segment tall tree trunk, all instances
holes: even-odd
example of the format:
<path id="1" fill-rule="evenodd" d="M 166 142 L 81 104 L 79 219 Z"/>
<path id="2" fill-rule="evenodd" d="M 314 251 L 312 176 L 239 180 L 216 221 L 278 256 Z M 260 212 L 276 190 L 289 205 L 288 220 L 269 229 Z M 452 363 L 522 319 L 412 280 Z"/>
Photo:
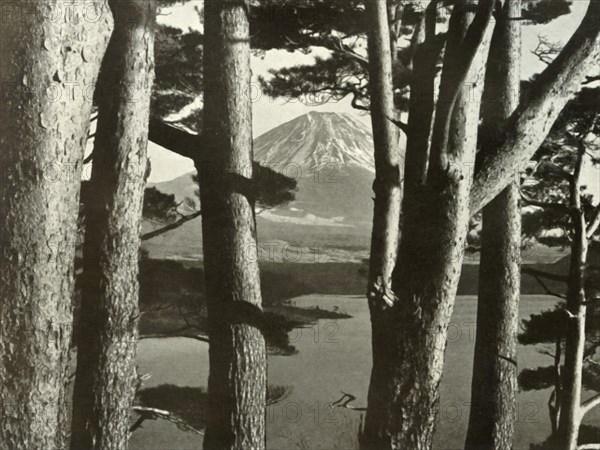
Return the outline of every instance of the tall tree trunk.
<path id="1" fill-rule="evenodd" d="M 476 336 L 471 394 L 471 407 L 465 449 L 470 450 L 502 450 L 512 448 L 516 407 L 517 374 L 516 357 L 516 341 L 519 323 L 518 312 L 520 289 L 520 260 L 521 226 L 519 186 L 514 182 L 483 208 L 482 234 Z M 520 21 L 514 20 L 521 12 L 521 0 L 505 0 L 495 26 L 487 68 L 482 133 L 483 151 L 498 146 L 502 140 L 502 128 L 519 103 L 521 40 Z"/>
<path id="2" fill-rule="evenodd" d="M 376 177 L 373 185 L 374 197 L 374 206 L 369 275 L 367 293 L 372 325 L 372 349 L 373 365 L 379 367 L 385 363 L 386 356 L 385 349 L 387 338 L 385 331 L 379 324 L 385 317 L 384 309 L 392 305 L 395 297 L 391 287 L 392 275 L 396 262 L 399 240 L 402 191 L 400 176 L 400 168 L 401 162 L 398 130 L 391 120 L 395 118 L 394 95 L 392 76 L 392 52 L 396 45 L 390 45 L 390 32 L 388 27 L 387 4 L 386 0 L 373 0 L 365 3 L 370 25 L 368 37 L 370 108 L 373 134 Z M 373 372 L 368 398 L 375 399 L 382 393 L 379 388 L 378 373 Z"/>
<path id="3" fill-rule="evenodd" d="M 3 97 L 0 103 L 0 140 L 3 170 L 0 191 L 0 238 L 3 246 L 0 277 L 0 447 L 10 449 L 63 449 L 67 447 L 68 410 L 65 401 L 65 385 L 71 336 L 74 261 L 82 161 L 87 138 L 92 104 L 88 89 L 95 83 L 112 26 L 112 16 L 103 0 L 90 5 L 45 1 L 38 1 L 27 4 L 15 3 L 6 6 L 0 30 L 1 52 L 0 77 L 3 83 Z"/>
<path id="4" fill-rule="evenodd" d="M 561 372 L 562 356 L 562 347 L 563 345 L 561 336 L 556 338 L 553 370 L 554 380 L 554 389 L 550 396 L 548 403 L 549 413 L 551 425 L 551 434 L 555 435 L 557 431 L 560 414 L 561 404 L 560 404 L 562 389 L 562 376 Z"/>
<path id="5" fill-rule="evenodd" d="M 249 29 L 246 3 L 232 0 L 217 1 L 212 0 L 205 2 L 205 22 L 204 71 L 205 83 L 204 132 L 205 146 L 197 165 L 201 196 L 204 262 L 208 307 L 209 348 L 208 411 L 204 449 L 265 449 L 266 352 L 264 338 L 261 330 L 262 306 L 256 244 L 256 232 L 252 177 L 252 120 L 251 97 L 249 92 L 251 79 Z"/>
<path id="6" fill-rule="evenodd" d="M 76 341 L 78 350 L 73 405 L 72 449 L 127 449 L 129 436 L 129 420 L 137 382 L 135 362 L 138 332 L 138 253 L 140 242 L 140 229 L 147 158 L 148 125 L 154 60 L 153 53 L 156 3 L 144 0 L 110 0 L 115 20 L 115 27 L 104 60 L 96 94 L 98 106 L 98 122 L 94 145 L 91 181 L 94 185 L 93 198 L 86 204 L 82 296 Z"/>
<path id="7" fill-rule="evenodd" d="M 431 127 L 423 127 L 423 123 L 432 123 L 434 104 L 434 97 L 436 72 L 435 68 L 441 48 L 440 42 L 435 40 L 435 29 L 425 41 L 425 16 L 422 23 L 418 25 L 413 42 L 415 54 L 413 65 L 414 76 L 411 81 L 411 92 L 410 111 L 408 119 L 408 128 L 406 158 L 405 164 L 401 169 L 404 173 L 404 188 L 409 189 L 422 183 L 425 178 L 421 176 L 427 169 L 428 146 L 431 134 Z M 381 405 L 387 403 L 389 392 L 386 385 L 390 375 L 388 371 L 390 359 L 394 357 L 392 342 L 395 327 L 393 323 L 394 318 L 383 302 L 370 302 L 370 314 L 372 326 L 372 347 L 373 363 L 367 403 L 374 405 Z M 387 416 L 385 408 L 374 408 L 369 409 L 365 422 L 365 434 L 360 436 L 361 447 L 370 448 L 372 444 L 377 445 L 377 429 Z M 395 296 L 390 287 L 387 291 L 389 300 L 394 300 Z M 428 26 L 435 27 L 435 21 L 428 22 Z M 371 277 L 372 282 L 377 282 L 377 277 Z M 371 258 L 371 266 L 375 262 Z M 374 222 L 378 219 L 374 216 Z"/>
<path id="8" fill-rule="evenodd" d="M 395 117 L 392 78 L 392 66 L 386 0 L 374 0 L 366 3 L 366 10 L 370 25 L 368 37 L 370 103 L 370 111 L 373 133 L 376 176 L 372 187 L 375 194 L 368 289 L 367 293 L 370 303 L 377 303 L 378 310 L 386 299 L 386 294 L 391 294 L 391 279 L 396 260 L 399 238 L 399 226 L 402 191 L 400 176 L 400 153 L 397 128 L 392 121 Z"/>
<path id="9" fill-rule="evenodd" d="M 471 179 L 461 162 L 474 160 L 477 136 L 477 127 L 485 64 L 491 33 L 487 31 L 487 23 L 491 14 L 490 2 L 482 1 L 474 19 L 473 4 L 457 4 L 454 8 L 449 27 L 440 92 L 440 102 L 454 102 L 446 110 L 447 117 L 437 115 L 431 154 L 436 156 L 436 170 L 430 170 L 427 184 L 411 187 L 410 195 L 407 187 L 404 204 L 402 237 L 397 270 L 394 278 L 394 289 L 400 300 L 389 310 L 384 324 L 389 341 L 387 345 L 388 360 L 380 362 L 384 367 L 373 367 L 373 374 L 378 373 L 379 390 L 386 393 L 377 398 L 369 397 L 364 439 L 368 448 L 422 450 L 431 448 L 436 414 L 439 400 L 439 385 L 442 373 L 447 331 L 461 268 L 462 255 L 469 217 L 469 192 Z M 452 128 L 445 141 L 443 130 L 448 124 Z M 465 63 L 462 74 L 456 71 L 455 64 Z M 450 92 L 457 89 L 455 98 Z"/>
<path id="10" fill-rule="evenodd" d="M 581 397 L 586 314 L 585 293 L 585 273 L 587 257 L 588 243 L 586 232 L 586 221 L 580 195 L 582 167 L 585 154 L 585 147 L 581 141 L 578 154 L 578 158 L 570 188 L 570 199 L 574 233 L 571 249 L 570 268 L 568 284 L 566 309 L 568 317 L 566 330 L 564 379 L 560 399 L 561 410 L 557 434 L 557 441 L 560 448 L 566 450 L 576 450 L 581 418 Z"/>

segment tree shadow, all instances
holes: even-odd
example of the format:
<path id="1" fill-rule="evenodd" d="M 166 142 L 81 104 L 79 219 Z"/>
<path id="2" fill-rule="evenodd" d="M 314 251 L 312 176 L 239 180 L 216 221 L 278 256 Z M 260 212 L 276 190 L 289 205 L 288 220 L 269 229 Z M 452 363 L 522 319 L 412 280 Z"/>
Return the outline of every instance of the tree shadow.
<path id="1" fill-rule="evenodd" d="M 204 387 L 198 387 L 178 386 L 170 384 L 165 384 L 154 387 L 142 389 L 136 393 L 135 407 L 168 413 L 168 416 L 147 414 L 144 419 L 138 421 L 140 425 L 135 426 L 136 430 L 145 419 L 163 418 L 176 424 L 184 431 L 193 431 L 198 432 L 205 429 L 208 410 L 208 395 Z M 292 386 L 272 385 L 267 387 L 267 406 L 280 402 L 292 392 Z M 146 413 L 138 408 L 137 412 L 142 416 Z"/>

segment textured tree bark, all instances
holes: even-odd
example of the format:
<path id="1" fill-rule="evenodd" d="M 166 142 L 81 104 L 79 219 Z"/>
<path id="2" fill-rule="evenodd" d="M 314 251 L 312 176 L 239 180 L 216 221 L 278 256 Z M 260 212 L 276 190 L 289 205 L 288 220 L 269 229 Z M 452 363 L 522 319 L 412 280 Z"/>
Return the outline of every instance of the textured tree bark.
<path id="1" fill-rule="evenodd" d="M 431 1 L 415 31 L 413 38 L 414 54 L 412 63 L 413 69 L 413 75 L 410 86 L 408 129 L 406 157 L 404 172 L 404 187 L 406 191 L 416 189 L 427 181 L 428 161 L 429 157 L 439 82 L 437 66 L 441 61 L 441 55 L 444 45 L 444 40 L 436 36 L 436 10 L 439 2 Z"/>
<path id="2" fill-rule="evenodd" d="M 425 22 L 430 28 L 435 26 L 435 21 L 426 21 L 424 16 L 412 42 L 415 47 L 415 55 L 413 63 L 414 76 L 411 83 L 411 96 L 409 109 L 406 160 L 403 168 L 404 176 L 404 189 L 409 190 L 424 182 L 427 166 L 428 148 L 430 140 L 432 123 L 435 100 L 436 74 L 435 67 L 440 55 L 441 45 L 435 39 L 435 29 L 434 27 L 426 41 Z M 387 385 L 390 376 L 389 369 L 389 361 L 395 357 L 392 343 L 394 339 L 394 317 L 384 305 L 370 302 L 370 314 L 372 326 L 372 345 L 373 363 L 367 402 L 371 405 L 385 405 L 388 400 L 389 391 Z M 380 424 L 386 420 L 387 414 L 386 408 L 373 406 L 365 417 L 365 433 L 360 435 L 360 443 L 362 448 L 371 448 L 378 445 L 377 430 Z M 435 13 L 435 7 L 430 9 Z"/>
<path id="3" fill-rule="evenodd" d="M 461 268 L 463 247 L 469 219 L 469 193 L 471 178 L 462 162 L 474 160 L 477 140 L 477 127 L 485 64 L 491 33 L 483 28 L 480 44 L 476 50 L 450 113 L 451 132 L 446 145 L 432 154 L 444 154 L 448 164 L 429 178 L 427 184 L 415 186 L 410 195 L 407 188 L 404 205 L 402 236 L 397 270 L 394 277 L 394 289 L 400 300 L 386 315 L 388 361 L 382 361 L 382 367 L 373 367 L 373 374 L 378 373 L 379 393 L 384 392 L 377 399 L 370 397 L 365 424 L 364 439 L 366 448 L 381 449 L 409 449 L 422 450 L 431 448 L 435 421 L 439 400 L 439 384 L 441 379 L 447 331 Z M 473 4 L 455 5 L 449 28 L 444 70 L 457 63 L 454 57 L 463 43 L 469 24 L 474 21 Z M 446 121 L 440 120 L 435 126 L 444 126 Z M 483 4 L 478 13 L 485 9 Z"/>
<path id="4" fill-rule="evenodd" d="M 502 450 L 512 448 L 516 407 L 517 374 L 516 357 L 516 341 L 519 323 L 521 221 L 520 210 L 520 196 L 518 184 L 514 182 L 483 208 L 482 234 L 476 338 L 471 395 L 471 407 L 465 449 L 470 450 Z M 519 103 L 521 40 L 520 21 L 513 19 L 520 16 L 521 0 L 505 0 L 497 20 L 492 40 L 486 75 L 486 87 L 484 91 L 482 138 L 484 153 L 502 142 L 502 128 Z"/>
<path id="5" fill-rule="evenodd" d="M 369 275 L 367 291 L 372 327 L 372 355 L 374 367 L 380 367 L 385 363 L 387 356 L 386 349 L 387 341 L 386 328 L 380 326 L 380 322 L 385 319 L 385 309 L 393 304 L 392 275 L 396 262 L 399 241 L 400 223 L 400 212 L 402 197 L 402 186 L 400 178 L 400 168 L 403 163 L 399 147 L 399 136 L 397 128 L 390 119 L 395 118 L 392 58 L 396 51 L 395 40 L 390 44 L 390 32 L 388 24 L 387 4 L 385 0 L 367 1 L 365 5 L 369 21 L 372 25 L 369 30 L 368 39 L 370 106 L 374 144 L 376 177 L 373 184 L 374 197 L 374 206 Z M 385 393 L 381 391 L 377 372 L 373 371 L 368 397 L 378 403 L 378 396 Z"/>
<path id="6" fill-rule="evenodd" d="M 474 39 L 484 23 L 482 16 L 469 31 L 470 37 L 465 38 L 464 26 L 470 14 L 465 13 L 469 5 L 453 9 L 454 29 L 461 29 L 462 33 L 450 32 L 446 45 L 440 95 L 436 105 L 427 179 L 427 183 L 409 193 L 409 184 L 405 185 L 402 238 L 393 287 L 399 298 L 398 303 L 379 324 L 387 331 L 389 363 L 373 369 L 373 377 L 378 372 L 382 395 L 369 403 L 365 424 L 364 439 L 369 448 L 399 448 L 422 449 L 431 447 L 447 331 L 459 277 L 469 214 L 478 210 L 501 192 L 511 180 L 513 163 L 527 160 L 543 140 L 560 111 L 598 58 L 600 51 L 598 33 L 600 26 L 595 19 L 600 9 L 600 1 L 592 0 L 584 20 L 561 54 L 540 77 L 533 101 L 519 107 L 508 125 L 503 144 L 484 158 L 469 195 L 470 174 L 465 175 L 469 162 L 474 161 L 480 90 L 483 79 L 473 85 L 470 101 L 466 101 L 463 63 L 470 67 L 465 80 L 474 81 L 477 67 L 481 73 L 485 62 L 481 61 L 484 45 L 474 46 L 485 35 Z M 456 45 L 462 38 L 470 45 L 461 48 Z M 482 7 L 490 14 L 488 1 Z M 461 87 L 456 96 L 452 86 Z M 446 70 L 446 62 L 455 69 Z M 370 420 L 369 415 L 383 420 Z"/>
<path id="7" fill-rule="evenodd" d="M 68 445 L 68 411 L 65 401 L 65 385 L 71 336 L 73 278 L 81 170 L 92 104 L 90 87 L 94 85 L 112 27 L 112 15 L 103 1 L 85 5 L 46 1 L 3 5 L 3 22 L 0 28 L 1 54 L 0 77 L 3 83 L 3 97 L 0 103 L 0 140 L 2 159 L 2 175 L 0 193 L 0 238 L 3 246 L 0 276 L 0 443 L 6 449 L 65 449 Z"/>
<path id="8" fill-rule="evenodd" d="M 376 176 L 373 186 L 375 196 L 370 261 L 370 268 L 367 295 L 370 303 L 376 303 L 379 309 L 386 300 L 386 294 L 391 294 L 391 279 L 396 260 L 399 238 L 399 226 L 402 191 L 400 176 L 400 165 L 403 160 L 399 146 L 397 128 L 391 120 L 395 118 L 392 77 L 392 62 L 390 48 L 390 33 L 388 25 L 386 0 L 373 0 L 365 4 L 368 21 L 373 25 L 369 28 L 368 41 L 370 101 L 370 111 L 373 133 Z"/>
<path id="9" fill-rule="evenodd" d="M 250 83 L 251 79 L 249 29 L 246 3 L 232 0 L 218 1 L 211 0 L 205 3 L 205 28 L 204 61 L 205 97 L 203 134 L 205 146 L 197 163 L 201 196 L 205 277 L 208 303 L 209 353 L 208 406 L 206 431 L 204 442 L 204 449 L 265 449 L 266 356 L 265 341 L 261 330 L 262 306 L 256 244 L 256 229 L 251 185 L 253 156 Z"/>
<path id="10" fill-rule="evenodd" d="M 560 396 L 560 406 L 561 410 L 557 433 L 557 441 L 559 448 L 566 450 L 576 450 L 581 418 L 581 402 L 583 359 L 585 340 L 586 306 L 585 299 L 585 276 L 587 259 L 588 241 L 586 233 L 586 220 L 580 198 L 582 165 L 585 154 L 585 146 L 580 144 L 578 159 L 570 188 L 570 199 L 574 233 L 571 248 L 570 266 L 567 293 L 566 317 L 567 323 L 565 345 L 565 362 L 563 374 L 563 384 Z"/>
<path id="11" fill-rule="evenodd" d="M 153 51 L 156 3 L 145 0 L 111 0 L 110 4 L 115 20 L 115 26 L 103 63 L 96 92 L 98 115 L 91 180 L 94 185 L 94 196 L 87 205 L 83 257 L 83 281 L 79 323 L 76 335 L 77 350 L 77 365 L 73 401 L 73 421 L 71 445 L 72 450 L 91 449 L 103 450 L 128 449 L 129 420 L 137 382 L 135 362 L 138 332 L 138 254 L 140 242 L 140 229 L 147 158 L 148 125 L 154 61 Z"/>
<path id="12" fill-rule="evenodd" d="M 568 101 L 579 89 L 586 76 L 593 72 L 600 62 L 600 0 L 591 0 L 587 11 L 581 24 L 558 56 L 537 79 L 528 101 L 518 107 L 507 126 L 503 143 L 494 151 L 486 155 L 477 166 L 476 174 L 471 193 L 471 210 L 474 214 L 495 197 L 510 183 L 518 180 L 519 172 L 543 142 L 558 116 Z"/>

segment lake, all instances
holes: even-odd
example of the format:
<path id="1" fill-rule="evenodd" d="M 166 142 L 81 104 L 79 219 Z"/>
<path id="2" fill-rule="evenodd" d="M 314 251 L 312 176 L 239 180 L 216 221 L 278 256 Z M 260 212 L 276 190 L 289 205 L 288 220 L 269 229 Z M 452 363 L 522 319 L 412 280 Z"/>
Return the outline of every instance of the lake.
<path id="1" fill-rule="evenodd" d="M 280 403 L 270 406 L 267 415 L 267 439 L 269 449 L 356 449 L 356 431 L 359 425 L 361 412 L 338 408 L 330 409 L 329 403 L 339 399 L 344 391 L 358 397 L 351 405 L 361 408 L 366 405 L 371 362 L 370 323 L 367 303 L 364 297 L 315 295 L 294 298 L 295 306 L 334 309 L 350 314 L 353 318 L 334 321 L 321 319 L 313 326 L 290 332 L 290 343 L 298 349 L 298 353 L 292 356 L 270 355 L 268 362 L 269 385 L 289 385 L 292 391 Z M 435 450 L 450 450 L 463 448 L 469 413 L 470 388 L 475 332 L 476 296 L 461 296 L 457 299 L 450 328 L 444 375 L 442 382 L 440 411 L 434 446 Z M 208 344 L 184 338 L 145 339 L 139 345 L 138 360 L 140 372 L 152 374 L 143 387 L 154 387 L 163 384 L 195 387 L 206 386 L 208 374 Z M 518 414 L 514 450 L 527 450 L 530 444 L 543 442 L 551 432 L 547 404 L 550 390 L 518 392 Z M 184 450 L 201 448 L 201 436 L 180 430 L 177 426 L 163 420 L 148 421 L 132 435 L 130 449 L 135 450 Z M 518 356 L 519 370 L 552 364 L 551 358 L 538 352 L 545 346 L 520 346 Z M 556 299 L 551 296 L 522 296 L 520 312 L 521 318 L 554 307 Z M 599 416 L 595 413 L 588 416 L 585 423 L 597 421 Z"/>

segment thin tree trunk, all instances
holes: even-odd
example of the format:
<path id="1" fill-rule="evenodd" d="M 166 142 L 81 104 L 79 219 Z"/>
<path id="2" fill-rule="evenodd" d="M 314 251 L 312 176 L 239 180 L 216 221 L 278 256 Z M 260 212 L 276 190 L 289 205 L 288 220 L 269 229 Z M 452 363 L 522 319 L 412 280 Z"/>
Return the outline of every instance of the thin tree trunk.
<path id="1" fill-rule="evenodd" d="M 392 56 L 395 51 L 395 41 L 390 45 L 390 32 L 388 27 L 387 4 L 386 0 L 367 1 L 365 7 L 371 25 L 368 36 L 370 107 L 374 142 L 376 177 L 373 186 L 375 196 L 374 206 L 369 275 L 367 293 L 372 325 L 372 349 L 373 365 L 379 367 L 385 363 L 386 355 L 385 349 L 387 338 L 385 331 L 379 324 L 385 317 L 384 309 L 392 305 L 395 297 L 392 290 L 392 275 L 396 262 L 399 240 L 402 191 L 400 176 L 401 159 L 399 145 L 399 136 L 397 128 L 391 121 L 395 116 L 393 83 L 392 78 Z M 380 392 L 377 373 L 373 372 L 369 398 L 376 398 Z"/>
<path id="2" fill-rule="evenodd" d="M 370 103 L 370 112 L 373 132 L 376 175 L 373 188 L 375 194 L 369 277 L 367 296 L 370 302 L 381 308 L 381 303 L 385 301 L 386 294 L 391 294 L 391 279 L 396 260 L 399 238 L 399 226 L 402 191 L 400 176 L 400 155 L 398 130 L 391 120 L 395 118 L 392 78 L 392 69 L 386 0 L 374 0 L 366 3 L 366 11 L 371 25 L 368 36 Z"/>
<path id="3" fill-rule="evenodd" d="M 382 367 L 373 367 L 373 374 L 378 373 L 379 391 L 386 394 L 369 398 L 364 435 L 365 447 L 376 449 L 401 449 L 422 450 L 431 448 L 436 414 L 439 400 L 439 385 L 442 373 L 447 330 L 460 273 L 462 254 L 469 216 L 469 191 L 471 178 L 461 165 L 462 161 L 472 161 L 475 155 L 480 102 L 485 64 L 491 35 L 482 16 L 492 14 L 488 4 L 482 2 L 478 10 L 477 20 L 473 20 L 472 5 L 456 4 L 451 18 L 447 48 L 444 69 L 454 75 L 452 66 L 457 63 L 456 56 L 460 55 L 469 23 L 477 23 L 481 35 L 477 40 L 482 44 L 476 47 L 459 86 L 454 106 L 448 110 L 451 130 L 447 142 L 431 154 L 444 155 L 448 164 L 431 176 L 432 184 L 416 186 L 410 196 L 406 191 L 403 227 L 398 266 L 394 281 L 394 288 L 400 300 L 388 313 L 384 324 L 389 340 L 387 345 L 388 361 L 381 361 Z M 436 126 L 441 127 L 446 124 L 444 118 L 436 117 Z M 443 91 L 444 78 L 443 74 L 441 95 L 450 91 Z"/>
<path id="4" fill-rule="evenodd" d="M 0 33 L 0 77 L 3 83 L 3 97 L 0 103 L 0 140 L 3 170 L 0 191 L 0 238 L 3 246 L 0 277 L 0 447 L 8 449 L 62 450 L 68 446 L 68 412 L 65 397 L 72 317 L 73 278 L 81 170 L 92 104 L 88 89 L 95 83 L 112 26 L 112 15 L 103 1 L 90 5 L 37 1 L 26 5 L 19 3 L 5 5 Z"/>
<path id="5" fill-rule="evenodd" d="M 110 0 L 115 20 L 115 27 L 104 60 L 96 94 L 98 106 L 98 122 L 94 146 L 94 156 L 90 183 L 94 183 L 93 196 L 86 205 L 82 296 L 77 334 L 77 364 L 73 402 L 73 425 L 71 445 L 72 450 L 91 449 L 128 449 L 129 422 L 137 381 L 135 360 L 138 334 L 138 253 L 140 242 L 140 229 L 147 158 L 148 125 L 154 61 L 153 50 L 156 3 L 144 0 Z"/>
<path id="6" fill-rule="evenodd" d="M 557 337 L 555 344 L 554 366 L 553 364 L 554 372 L 554 390 L 551 394 L 548 404 L 551 424 L 552 435 L 556 434 L 560 417 L 561 407 L 560 401 L 562 393 L 562 377 L 561 373 L 562 355 L 562 337 Z"/>
<path id="7" fill-rule="evenodd" d="M 483 211 L 482 250 L 481 256 L 476 339 L 471 395 L 471 407 L 466 445 L 466 449 L 478 450 L 497 449 L 511 449 L 516 415 L 517 372 L 516 343 L 519 322 L 518 317 L 520 279 L 520 196 L 518 187 L 513 184 L 507 188 L 495 199 L 486 206 Z"/>
<path id="8" fill-rule="evenodd" d="M 246 3 L 232 0 L 216 1 L 212 0 L 205 3 L 205 23 L 204 68 L 205 86 L 204 131 L 205 147 L 197 164 L 201 196 L 204 262 L 208 307 L 209 351 L 208 408 L 204 449 L 265 449 L 266 357 L 265 341 L 261 330 L 262 306 L 256 244 L 256 231 L 252 182 L 252 122 L 251 97 L 249 92 L 251 79 L 249 29 Z"/>
<path id="9" fill-rule="evenodd" d="M 557 437 L 559 448 L 566 450 L 576 450 L 581 418 L 581 397 L 586 314 L 585 293 L 585 273 L 588 245 L 586 230 L 586 221 L 580 195 L 582 166 L 585 153 L 585 146 L 581 142 L 578 159 L 571 184 L 570 200 L 571 204 L 574 233 L 571 249 L 570 268 L 568 284 L 566 309 L 568 314 L 566 332 L 564 378 L 563 387 L 560 398 L 561 411 L 558 428 Z"/>
<path id="10" fill-rule="evenodd" d="M 514 182 L 483 208 L 482 235 L 476 337 L 471 395 L 471 407 L 465 449 L 470 450 L 502 450 L 512 448 L 516 407 L 517 374 L 516 357 L 516 344 L 519 322 L 521 220 L 519 186 Z M 521 40 L 520 21 L 513 19 L 521 12 L 521 0 L 505 0 L 494 30 L 487 70 L 482 133 L 483 151 L 498 145 L 502 142 L 502 128 L 519 103 Z"/>

